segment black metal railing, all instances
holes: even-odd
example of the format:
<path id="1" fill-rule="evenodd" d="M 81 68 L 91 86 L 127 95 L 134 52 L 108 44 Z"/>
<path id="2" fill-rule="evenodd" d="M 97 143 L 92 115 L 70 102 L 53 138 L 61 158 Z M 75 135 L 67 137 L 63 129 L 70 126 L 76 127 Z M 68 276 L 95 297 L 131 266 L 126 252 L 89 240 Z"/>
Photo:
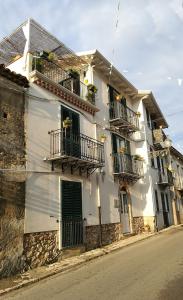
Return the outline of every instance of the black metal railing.
<path id="1" fill-rule="evenodd" d="M 140 177 L 143 176 L 143 161 L 138 160 L 134 159 L 134 157 L 128 154 L 124 154 L 116 153 L 114 155 L 113 153 L 114 167 L 114 173 L 125 173 L 132 174 L 136 175 Z"/>
<path id="2" fill-rule="evenodd" d="M 128 123 L 136 128 L 139 128 L 139 119 L 136 113 L 131 109 L 125 105 L 119 102 L 115 101 L 112 103 L 110 103 L 109 112 L 110 110 L 110 118 L 111 122 L 113 120 L 120 119 L 125 122 Z"/>
<path id="3" fill-rule="evenodd" d="M 173 185 L 174 182 L 172 172 L 171 172 L 168 170 L 163 172 L 161 171 L 159 171 L 158 176 L 158 184 Z"/>
<path id="4" fill-rule="evenodd" d="M 81 219 L 68 219 L 66 220 L 62 220 L 62 247 L 73 247 L 78 246 L 83 244 L 84 228 L 84 221 Z"/>
<path id="5" fill-rule="evenodd" d="M 83 99 L 93 104 L 95 104 L 95 95 L 94 93 L 92 98 L 88 92 L 88 90 L 87 85 L 80 81 L 79 75 L 78 78 L 71 77 L 69 71 L 66 71 L 62 69 L 59 65 L 54 62 L 44 58 L 38 57 L 34 57 L 33 59 L 32 68 L 33 72 L 35 70 L 41 73 L 49 79 L 56 83 L 61 85 L 73 93 L 79 96 Z"/>
<path id="6" fill-rule="evenodd" d="M 85 161 L 94 163 L 95 164 L 103 165 L 104 163 L 104 144 L 101 142 L 80 133 L 79 135 L 72 134 L 69 130 L 65 129 L 57 129 L 59 130 L 52 131 L 48 134 L 50 134 L 50 156 L 53 160 L 55 157 L 55 159 L 63 156 L 67 156 L 77 158 Z"/>

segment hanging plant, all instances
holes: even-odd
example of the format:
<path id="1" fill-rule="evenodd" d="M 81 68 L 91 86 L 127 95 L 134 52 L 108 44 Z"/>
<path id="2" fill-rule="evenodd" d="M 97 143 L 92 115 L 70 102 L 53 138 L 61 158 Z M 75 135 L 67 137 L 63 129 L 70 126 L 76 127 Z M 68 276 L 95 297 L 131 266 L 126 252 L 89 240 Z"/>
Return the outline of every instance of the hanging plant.
<path id="1" fill-rule="evenodd" d="M 71 127 L 72 123 L 72 121 L 68 116 L 63 122 L 63 128 L 67 128 Z"/>
<path id="2" fill-rule="evenodd" d="M 118 150 L 119 153 L 121 154 L 125 154 L 126 150 L 126 148 L 124 147 L 120 147 Z"/>
<path id="3" fill-rule="evenodd" d="M 39 72 L 42 72 L 43 68 L 43 62 L 41 58 L 39 57 L 33 57 L 32 64 L 32 69 L 33 71 L 36 70 Z"/>
<path id="4" fill-rule="evenodd" d="M 141 113 L 139 112 L 136 113 L 137 117 L 141 118 L 139 117 L 141 117 Z"/>
<path id="5" fill-rule="evenodd" d="M 101 134 L 100 139 L 101 142 L 104 143 L 106 141 L 107 137 L 105 134 Z"/>
<path id="6" fill-rule="evenodd" d="M 143 161 L 144 161 L 144 158 L 142 156 L 138 155 L 134 155 L 134 160 Z"/>
<path id="7" fill-rule="evenodd" d="M 91 84 L 87 85 L 87 88 L 88 92 L 86 96 L 86 97 L 90 103 L 95 104 L 95 94 L 96 94 L 98 89 L 97 89 L 95 85 Z"/>

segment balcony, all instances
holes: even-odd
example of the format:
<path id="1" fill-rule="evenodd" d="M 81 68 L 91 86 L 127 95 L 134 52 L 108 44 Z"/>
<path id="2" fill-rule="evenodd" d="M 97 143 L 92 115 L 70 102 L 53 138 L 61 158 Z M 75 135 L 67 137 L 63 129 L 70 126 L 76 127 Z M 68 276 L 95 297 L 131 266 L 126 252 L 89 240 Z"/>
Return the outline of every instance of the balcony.
<path id="1" fill-rule="evenodd" d="M 53 131 L 49 132 L 50 136 L 50 157 L 46 160 L 52 161 L 52 168 L 54 171 L 54 166 L 56 163 L 60 165 L 64 173 L 65 168 L 70 168 L 72 174 L 75 170 L 79 170 L 80 175 L 86 171 L 88 175 L 92 173 L 95 169 L 100 168 L 104 166 L 104 144 L 98 141 L 83 134 L 76 135 L 70 134 L 64 129 L 60 129 Z"/>
<path id="2" fill-rule="evenodd" d="M 182 190 L 183 192 L 183 177 L 182 179 L 179 175 L 175 175 L 174 182 L 175 189 L 181 192 Z"/>
<path id="3" fill-rule="evenodd" d="M 94 115 L 95 112 L 99 110 L 97 108 L 95 105 L 95 98 L 96 94 L 88 90 L 88 86 L 81 82 L 79 76 L 75 77 L 72 77 L 70 72 L 63 70 L 59 64 L 53 61 L 49 61 L 48 59 L 38 57 L 33 59 L 32 66 L 32 72 L 30 76 L 33 82 L 37 84 L 55 94 L 63 99 L 68 101 Z"/>
<path id="4" fill-rule="evenodd" d="M 125 105 L 119 102 L 115 101 L 112 103 L 110 103 L 110 109 L 109 107 L 110 115 L 110 124 L 118 127 L 123 130 L 125 130 L 129 132 L 134 132 L 139 130 L 139 119 L 136 113 L 131 109 Z"/>
<path id="5" fill-rule="evenodd" d="M 168 170 L 163 173 L 162 171 L 160 171 L 158 173 L 158 185 L 164 186 L 164 187 L 168 186 L 172 186 L 174 184 L 173 179 L 173 177 L 172 172 L 171 172 Z"/>
<path id="6" fill-rule="evenodd" d="M 128 154 L 122 154 L 116 153 L 114 154 L 113 155 L 114 174 L 114 175 L 130 182 L 135 182 L 143 176 L 143 161 L 135 160 L 134 157 Z"/>

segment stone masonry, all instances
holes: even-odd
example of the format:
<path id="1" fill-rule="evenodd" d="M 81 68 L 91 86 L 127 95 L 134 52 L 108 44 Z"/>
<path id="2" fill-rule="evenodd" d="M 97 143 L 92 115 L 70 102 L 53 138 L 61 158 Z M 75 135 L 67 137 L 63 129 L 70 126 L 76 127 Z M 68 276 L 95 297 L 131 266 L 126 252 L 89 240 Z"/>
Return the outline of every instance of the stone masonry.
<path id="1" fill-rule="evenodd" d="M 112 223 L 110 224 L 102 224 L 101 227 L 101 233 L 102 245 L 107 245 L 116 241 L 118 241 L 120 240 L 122 235 L 121 234 L 122 230 L 121 229 L 121 224 L 119 223 Z M 94 225 L 96 226 L 87 226 L 85 231 L 86 235 L 85 241 L 86 245 L 86 250 L 91 250 L 96 248 L 100 246 L 100 226 L 98 225 Z"/>
<path id="2" fill-rule="evenodd" d="M 20 176 L 15 172 L 10 172 L 7 170 L 20 168 L 23 170 L 25 167 L 25 154 L 24 117 L 24 97 L 22 93 L 22 87 L 6 78 L 0 74 L 0 170 L 1 168 L 0 175 L 0 278 L 12 275 L 22 270 L 24 266 L 23 251 L 24 218 L 25 188 L 25 173 L 21 173 Z M 12 74 L 13 80 L 16 79 L 16 74 Z M 10 71 L 7 72 L 11 75 Z M 6 69 L 4 73 L 6 74 Z"/>

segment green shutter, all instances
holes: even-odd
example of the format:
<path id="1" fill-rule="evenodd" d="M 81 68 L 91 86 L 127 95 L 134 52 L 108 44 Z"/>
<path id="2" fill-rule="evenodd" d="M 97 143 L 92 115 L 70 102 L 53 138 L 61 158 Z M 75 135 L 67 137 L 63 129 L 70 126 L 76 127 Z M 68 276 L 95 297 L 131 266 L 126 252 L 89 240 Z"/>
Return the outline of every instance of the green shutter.
<path id="1" fill-rule="evenodd" d="M 62 181 L 62 219 L 65 220 L 74 220 L 78 219 L 81 220 L 82 218 L 82 187 L 80 182 L 66 181 Z"/>

